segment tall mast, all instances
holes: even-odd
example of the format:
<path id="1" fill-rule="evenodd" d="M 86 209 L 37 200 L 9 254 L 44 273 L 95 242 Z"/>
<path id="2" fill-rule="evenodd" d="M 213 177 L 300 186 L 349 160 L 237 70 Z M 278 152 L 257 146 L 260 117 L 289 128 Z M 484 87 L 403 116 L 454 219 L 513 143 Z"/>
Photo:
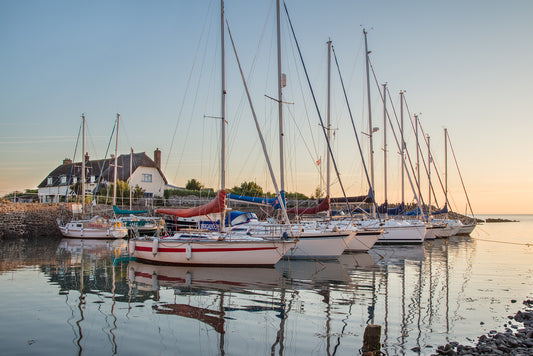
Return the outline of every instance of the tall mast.
<path id="1" fill-rule="evenodd" d="M 86 123 L 84 114 L 82 114 L 82 173 L 81 177 L 82 183 L 82 214 L 84 213 L 85 193 L 85 156 L 86 158 L 85 151 L 85 127 Z"/>
<path id="2" fill-rule="evenodd" d="M 117 113 L 116 135 L 115 155 L 114 160 L 114 175 L 113 196 L 113 205 L 116 205 L 116 196 L 117 186 L 118 156 L 118 140 L 119 126 L 120 114 Z"/>
<path id="3" fill-rule="evenodd" d="M 225 103 L 226 105 L 225 98 L 226 93 L 225 80 L 225 27 L 224 0 L 221 0 L 220 5 L 221 18 L 220 22 L 221 38 L 221 164 L 221 190 L 225 189 L 226 164 L 225 159 L 225 141 L 226 137 L 225 130 Z M 225 209 L 222 209 L 220 216 L 220 231 L 224 231 L 225 227 Z"/>
<path id="4" fill-rule="evenodd" d="M 221 18 L 220 22 L 221 28 L 220 27 L 221 33 L 221 164 L 221 190 L 225 189 L 225 176 L 226 174 L 225 169 L 226 167 L 225 156 L 225 103 L 226 105 L 225 98 L 226 93 L 225 82 L 225 36 L 224 23 L 225 19 L 224 8 L 224 0 L 221 0 L 220 5 Z"/>
<path id="5" fill-rule="evenodd" d="M 368 119 L 369 129 L 368 136 L 369 134 L 370 157 L 371 184 L 372 196 L 375 197 L 374 186 L 374 170 L 373 153 L 374 155 L 373 146 L 373 133 L 372 120 L 371 109 L 370 86 L 369 59 L 369 54 L 367 42 L 367 33 L 365 29 L 363 29 L 365 46 L 366 60 L 366 67 L 367 87 L 368 109 Z M 376 212 L 375 203 L 372 206 L 372 217 L 375 218 L 376 216 Z"/>
<path id="6" fill-rule="evenodd" d="M 400 91 L 400 119 L 401 143 L 400 152 L 402 161 L 401 170 L 401 197 L 402 203 L 403 205 L 405 201 L 404 190 L 404 161 L 405 157 L 404 152 L 405 148 L 404 139 L 404 128 L 403 109 L 403 105 L 404 97 L 403 99 L 404 91 Z"/>
<path id="7" fill-rule="evenodd" d="M 130 163 L 129 182 L 129 209 L 132 210 L 132 191 L 131 182 L 132 170 L 133 158 L 132 160 L 133 154 L 133 148 L 131 148 L 130 155 Z"/>
<path id="8" fill-rule="evenodd" d="M 387 134 L 386 136 L 387 128 L 387 109 L 386 105 L 387 91 L 387 85 L 386 82 L 383 86 L 383 110 L 384 114 L 383 123 L 383 141 L 384 163 L 384 198 L 385 214 L 385 218 L 387 218 L 387 211 L 388 205 L 387 196 L 388 198 L 387 191 Z"/>
<path id="9" fill-rule="evenodd" d="M 432 158 L 430 147 L 430 137 L 431 136 L 427 135 L 428 156 L 428 176 L 429 188 L 428 195 L 429 193 L 428 206 L 428 221 L 431 214 L 431 164 L 433 159 Z"/>
<path id="10" fill-rule="evenodd" d="M 327 90 L 327 138 L 330 143 L 331 141 L 331 46 L 332 42 L 330 39 L 327 43 L 328 47 L 328 57 Z M 329 198 L 330 194 L 330 176 L 331 154 L 328 148 L 326 164 L 326 194 Z M 330 216 L 330 211 L 328 208 L 328 216 Z"/>
<path id="11" fill-rule="evenodd" d="M 447 128 L 444 128 L 444 138 L 445 158 L 445 203 L 445 207 L 449 206 L 448 205 L 448 184 L 447 165 Z"/>
<path id="12" fill-rule="evenodd" d="M 417 175 L 417 179 L 418 195 L 420 198 L 421 194 L 421 190 L 420 171 L 420 157 L 419 136 L 419 118 L 417 114 L 414 115 L 415 121 L 415 125 L 416 149 L 416 159 Z"/>
<path id="13" fill-rule="evenodd" d="M 283 191 L 285 190 L 285 182 L 284 159 L 284 148 L 283 139 L 284 135 L 283 114 L 283 100 L 282 89 L 284 85 L 283 77 L 282 73 L 281 52 L 281 17 L 280 0 L 277 0 L 276 3 L 277 25 L 277 56 L 278 78 L 278 107 L 279 129 L 279 143 L 280 165 L 280 190 Z"/>

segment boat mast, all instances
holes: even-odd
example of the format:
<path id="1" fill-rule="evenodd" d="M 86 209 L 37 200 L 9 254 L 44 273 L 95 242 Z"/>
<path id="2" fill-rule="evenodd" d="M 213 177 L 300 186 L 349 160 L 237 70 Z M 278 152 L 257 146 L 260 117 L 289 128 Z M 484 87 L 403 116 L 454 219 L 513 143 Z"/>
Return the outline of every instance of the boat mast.
<path id="1" fill-rule="evenodd" d="M 368 51 L 367 38 L 367 33 L 366 29 L 363 29 L 364 39 L 365 44 L 366 62 L 367 91 L 368 105 L 368 118 L 369 130 L 368 134 L 369 138 L 370 154 L 370 162 L 371 180 L 371 184 L 372 196 L 375 200 L 374 181 L 374 170 L 373 153 L 374 155 L 373 146 L 373 133 L 372 120 L 371 109 L 370 86 L 369 58 L 370 51 Z M 372 206 L 372 217 L 375 218 L 376 216 L 376 208 L 374 203 Z"/>
<path id="2" fill-rule="evenodd" d="M 419 118 L 417 114 L 414 114 L 415 121 L 415 125 L 416 149 L 416 160 L 417 174 L 417 178 L 418 196 L 421 197 L 421 191 L 420 170 L 420 156 L 419 135 Z"/>
<path id="3" fill-rule="evenodd" d="M 444 128 L 444 136 L 445 160 L 445 164 L 444 162 L 445 168 L 445 207 L 448 207 L 448 184 L 447 165 L 447 128 Z"/>
<path id="4" fill-rule="evenodd" d="M 225 97 L 226 93 L 225 82 L 225 27 L 224 0 L 221 0 L 220 5 L 221 18 L 220 22 L 221 28 L 220 27 L 221 33 L 221 164 L 221 190 L 225 190 L 225 177 L 226 173 L 225 168 L 226 164 L 225 159 L 225 141 L 226 137 L 225 130 Z M 224 231 L 225 227 L 225 209 L 222 209 L 220 220 L 220 231 Z"/>
<path id="5" fill-rule="evenodd" d="M 282 89 L 284 85 L 282 70 L 281 53 L 281 17 L 280 0 L 277 0 L 276 3 L 277 25 L 277 57 L 278 79 L 278 107 L 279 129 L 279 142 L 280 164 L 280 191 L 284 192 L 285 188 L 285 182 L 284 159 L 284 146 L 283 139 L 284 135 L 283 114 L 283 98 Z"/>
<path id="6" fill-rule="evenodd" d="M 387 130 L 387 109 L 386 105 L 387 91 L 387 83 L 383 83 L 383 110 L 384 114 L 383 125 L 383 141 L 384 163 L 384 205 L 385 209 L 384 213 L 386 219 L 388 216 L 388 205 L 387 196 L 388 198 L 387 191 L 387 138 L 386 134 Z"/>
<path id="7" fill-rule="evenodd" d="M 331 142 L 331 48 L 332 42 L 330 39 L 327 43 L 328 47 L 328 65 L 327 72 L 328 70 L 327 77 L 327 136 L 328 142 Z M 328 148 L 326 164 L 326 196 L 330 198 L 330 173 L 331 157 L 331 153 Z M 331 215 L 331 210 L 329 208 L 327 213 L 329 218 Z"/>
<path id="8" fill-rule="evenodd" d="M 133 148 L 131 148 L 130 155 L 130 163 L 129 182 L 129 209 L 132 210 L 132 189 L 131 184 L 132 168 L 133 158 L 132 160 L 133 152 Z"/>
<path id="9" fill-rule="evenodd" d="M 113 196 L 113 200 L 112 204 L 116 206 L 116 200 L 117 182 L 118 152 L 118 140 L 119 126 L 120 114 L 117 113 L 116 134 L 115 156 L 114 159 L 114 175 Z"/>
<path id="10" fill-rule="evenodd" d="M 81 177 L 82 181 L 82 216 L 84 213 L 85 193 L 85 141 L 85 127 L 86 123 L 84 114 L 82 114 L 82 173 Z"/>
<path id="11" fill-rule="evenodd" d="M 404 161 L 405 157 L 404 152 L 405 148 L 404 139 L 404 125 L 403 112 L 404 90 L 400 91 L 400 127 L 401 143 L 400 152 L 402 161 L 401 170 L 401 200 L 403 205 L 405 201 L 404 188 L 404 167 L 405 163 Z"/>
<path id="12" fill-rule="evenodd" d="M 427 135 L 428 156 L 428 176 L 429 188 L 428 195 L 429 193 L 428 206 L 428 222 L 431 214 L 431 164 L 433 160 L 432 157 L 430 147 L 430 137 L 431 136 Z"/>

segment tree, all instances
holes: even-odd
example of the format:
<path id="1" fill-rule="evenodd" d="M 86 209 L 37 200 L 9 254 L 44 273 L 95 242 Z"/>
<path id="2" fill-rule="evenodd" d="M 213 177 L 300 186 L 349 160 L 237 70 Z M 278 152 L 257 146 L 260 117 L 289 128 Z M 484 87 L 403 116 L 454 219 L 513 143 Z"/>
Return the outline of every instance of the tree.
<path id="1" fill-rule="evenodd" d="M 202 190 L 204 187 L 204 185 L 202 184 L 197 180 L 193 178 L 186 183 L 185 189 L 189 190 L 198 191 Z"/>
<path id="2" fill-rule="evenodd" d="M 314 195 L 311 196 L 311 198 L 318 199 L 323 197 L 323 193 L 320 187 L 316 187 Z"/>
<path id="3" fill-rule="evenodd" d="M 263 188 L 256 183 L 254 182 L 242 182 L 240 186 L 241 187 L 233 187 L 230 191 L 234 194 L 240 195 L 255 196 L 264 196 Z"/>

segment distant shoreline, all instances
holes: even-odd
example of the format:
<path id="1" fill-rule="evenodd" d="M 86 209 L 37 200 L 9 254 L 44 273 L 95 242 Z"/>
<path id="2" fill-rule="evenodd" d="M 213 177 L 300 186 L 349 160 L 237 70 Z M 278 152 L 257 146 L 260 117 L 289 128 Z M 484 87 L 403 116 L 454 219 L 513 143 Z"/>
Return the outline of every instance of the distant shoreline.
<path id="1" fill-rule="evenodd" d="M 499 218 L 487 218 L 486 220 L 485 218 L 485 223 L 494 223 L 511 222 L 519 222 L 519 220 L 515 220 Z"/>

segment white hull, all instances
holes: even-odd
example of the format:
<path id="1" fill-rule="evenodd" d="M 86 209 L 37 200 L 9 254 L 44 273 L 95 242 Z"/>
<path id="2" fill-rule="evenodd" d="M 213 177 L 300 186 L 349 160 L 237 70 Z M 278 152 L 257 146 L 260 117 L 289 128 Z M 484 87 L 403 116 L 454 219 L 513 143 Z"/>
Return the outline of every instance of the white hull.
<path id="1" fill-rule="evenodd" d="M 113 227 L 107 228 L 84 228 L 82 225 L 81 227 L 75 222 L 71 222 L 63 226 L 59 226 L 60 232 L 64 237 L 75 238 L 98 239 L 119 239 L 123 238 L 127 236 L 128 232 L 127 228 L 117 228 Z"/>
<path id="2" fill-rule="evenodd" d="M 345 251 L 356 252 L 366 252 L 372 248 L 383 234 L 383 230 L 378 230 L 376 231 L 358 231 L 354 238 L 349 242 L 348 246 Z"/>
<path id="3" fill-rule="evenodd" d="M 292 241 L 251 239 L 216 240 L 208 238 L 204 240 L 197 239 L 175 239 L 167 238 L 145 239 L 140 238 L 130 240 L 129 249 L 130 255 L 136 258 L 151 262 L 167 264 L 208 266 L 274 266 L 281 258 L 296 242 Z"/>
<path id="4" fill-rule="evenodd" d="M 446 221 L 440 220 L 442 221 L 436 221 L 439 223 L 444 222 L 446 225 L 446 227 L 442 229 L 436 229 L 434 232 L 437 238 L 445 238 L 457 235 L 458 234 L 460 229 L 463 225 L 457 222 L 458 221 L 448 220 L 444 220 Z"/>
<path id="5" fill-rule="evenodd" d="M 476 226 L 476 224 L 462 224 L 464 225 L 460 228 L 458 233 L 456 234 L 459 235 L 469 235 L 472 233 Z"/>
<path id="6" fill-rule="evenodd" d="M 392 220 L 386 220 L 381 222 L 377 220 L 371 220 L 369 221 L 361 221 L 359 224 L 363 227 L 372 227 L 376 228 L 379 227 L 384 230 L 383 234 L 378 238 L 377 244 L 420 244 L 424 242 L 426 231 L 426 226 L 421 222 L 412 222 Z"/>
<path id="7" fill-rule="evenodd" d="M 346 232 L 341 232 L 304 233 L 298 237 L 299 239 L 295 247 L 291 248 L 284 256 L 285 258 L 298 259 L 314 258 L 319 259 L 331 259 L 338 258 L 346 249 L 356 234 L 356 231 L 344 231 Z"/>

